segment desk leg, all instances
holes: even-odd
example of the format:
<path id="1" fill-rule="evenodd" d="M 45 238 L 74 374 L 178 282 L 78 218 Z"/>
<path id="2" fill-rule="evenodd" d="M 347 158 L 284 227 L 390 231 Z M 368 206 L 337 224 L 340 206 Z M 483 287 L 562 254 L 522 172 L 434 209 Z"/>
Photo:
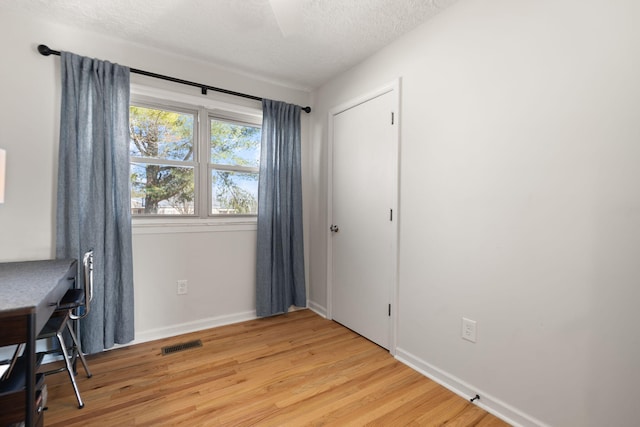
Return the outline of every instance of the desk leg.
<path id="1" fill-rule="evenodd" d="M 26 403 L 25 426 L 32 427 L 34 424 L 35 385 L 35 369 L 36 359 L 35 344 L 36 340 L 35 325 L 35 314 L 33 313 L 28 316 L 27 325 L 28 337 L 24 354 L 26 358 L 26 388 L 25 393 Z"/>

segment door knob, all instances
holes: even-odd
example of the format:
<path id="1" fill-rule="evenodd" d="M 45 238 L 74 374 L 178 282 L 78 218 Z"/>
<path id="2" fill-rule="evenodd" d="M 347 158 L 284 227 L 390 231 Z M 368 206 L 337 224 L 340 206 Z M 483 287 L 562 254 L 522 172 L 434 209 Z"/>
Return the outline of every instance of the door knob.
<path id="1" fill-rule="evenodd" d="M 335 232 L 333 233 L 337 233 L 339 230 L 338 226 L 332 224 L 330 227 L 330 231 Z"/>

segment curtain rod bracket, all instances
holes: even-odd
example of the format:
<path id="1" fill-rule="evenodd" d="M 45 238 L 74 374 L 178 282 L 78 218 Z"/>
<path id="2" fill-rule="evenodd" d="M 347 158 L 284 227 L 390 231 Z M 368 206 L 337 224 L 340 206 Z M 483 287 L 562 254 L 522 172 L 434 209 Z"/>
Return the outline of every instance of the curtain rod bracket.
<path id="1" fill-rule="evenodd" d="M 205 87 L 201 87 L 201 94 L 203 95 L 207 95 L 207 88 Z"/>

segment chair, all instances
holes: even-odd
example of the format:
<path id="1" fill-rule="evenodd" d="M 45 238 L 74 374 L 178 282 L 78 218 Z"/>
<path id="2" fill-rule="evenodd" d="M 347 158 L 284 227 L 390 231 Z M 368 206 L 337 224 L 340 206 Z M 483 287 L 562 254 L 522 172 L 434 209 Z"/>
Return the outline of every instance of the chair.
<path id="1" fill-rule="evenodd" d="M 80 359 L 88 379 L 92 376 L 76 335 L 77 327 L 76 322 L 90 314 L 90 304 L 93 298 L 93 250 L 89 250 L 83 256 L 83 267 L 84 285 L 82 289 L 75 288 L 69 289 L 62 298 L 56 310 L 39 335 L 37 339 L 44 339 L 56 337 L 65 362 L 65 366 L 72 384 L 78 403 L 78 408 L 83 408 L 84 404 L 81 398 L 75 379 L 77 357 Z M 63 336 L 65 328 L 69 332 L 72 342 L 71 347 L 68 349 Z M 45 375 L 63 371 L 59 369 L 45 372 Z"/>
<path id="2" fill-rule="evenodd" d="M 76 322 L 89 314 L 91 301 L 93 297 L 93 249 L 83 255 L 83 267 L 84 287 L 79 289 L 75 288 L 68 290 L 60 301 L 53 314 L 37 337 L 38 340 L 56 338 L 64 359 L 65 367 L 45 372 L 45 376 L 66 370 L 71 381 L 80 409 L 84 407 L 75 379 L 77 357 L 80 359 L 88 378 L 92 376 L 76 336 Z M 11 363 L 13 365 L 24 347 L 22 343 L 16 350 Z M 69 348 L 65 342 L 64 335 L 65 329 L 70 333 L 72 343 Z M 51 353 L 59 351 L 55 349 L 45 353 Z"/>

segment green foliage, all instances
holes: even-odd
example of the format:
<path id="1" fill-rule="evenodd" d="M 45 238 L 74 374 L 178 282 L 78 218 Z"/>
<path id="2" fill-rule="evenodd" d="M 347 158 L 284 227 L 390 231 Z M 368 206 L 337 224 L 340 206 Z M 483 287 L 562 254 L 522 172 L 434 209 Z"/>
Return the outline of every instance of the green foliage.
<path id="1" fill-rule="evenodd" d="M 131 156 L 175 160 L 191 160 L 193 153 L 193 115 L 142 107 L 130 106 L 130 120 Z"/>
<path id="2" fill-rule="evenodd" d="M 259 163 L 259 152 L 261 131 L 260 128 L 238 125 L 227 122 L 211 120 L 211 162 L 214 164 L 221 164 L 254 167 L 258 167 Z"/>
<path id="3" fill-rule="evenodd" d="M 251 168 L 257 168 L 259 164 L 261 128 L 237 124 L 216 120 L 211 120 L 211 139 L 210 143 L 211 151 L 210 162 L 215 165 L 230 165 Z M 257 173 L 246 172 L 248 173 L 215 170 L 213 178 L 216 191 L 214 195 L 216 204 L 222 212 L 237 214 L 248 214 L 255 213 L 257 209 L 257 199 L 253 194 L 240 186 L 238 182 L 242 181 L 246 183 L 255 182 L 259 179 Z"/>
<path id="4" fill-rule="evenodd" d="M 130 106 L 130 152 L 132 156 L 151 158 L 161 160 L 191 160 L 193 156 L 193 115 L 142 107 Z M 136 164 L 132 170 L 131 180 L 133 197 L 145 195 L 144 213 L 156 214 L 161 201 L 166 201 L 179 211 L 184 211 L 194 201 L 194 172 L 192 168 L 153 164 Z"/>
<path id="5" fill-rule="evenodd" d="M 237 184 L 238 179 L 246 181 L 258 181 L 258 173 L 240 173 L 225 171 L 214 171 L 214 183 L 217 191 L 215 197 L 220 210 L 228 213 L 239 214 L 254 214 L 257 210 L 257 200 L 254 195 Z"/>
<path id="6" fill-rule="evenodd" d="M 162 164 L 163 160 L 178 161 L 193 161 L 194 151 L 194 115 L 151 108 L 130 106 L 130 155 L 135 158 L 154 159 L 151 163 L 140 162 L 132 164 L 131 178 L 133 198 L 144 199 L 144 214 L 159 214 L 159 207 L 169 205 L 180 214 L 192 214 L 195 200 L 195 177 L 193 168 L 168 164 Z M 261 128 L 235 124 L 211 119 L 210 161 L 214 166 L 213 177 L 215 188 L 214 198 L 216 207 L 221 213 L 238 214 L 248 214 L 255 213 L 257 209 L 257 198 L 248 188 L 254 188 L 258 178 L 258 174 L 250 170 L 259 166 L 260 143 Z M 229 166 L 251 168 L 245 172 L 230 171 L 217 169 L 222 165 L 222 169 Z"/>

